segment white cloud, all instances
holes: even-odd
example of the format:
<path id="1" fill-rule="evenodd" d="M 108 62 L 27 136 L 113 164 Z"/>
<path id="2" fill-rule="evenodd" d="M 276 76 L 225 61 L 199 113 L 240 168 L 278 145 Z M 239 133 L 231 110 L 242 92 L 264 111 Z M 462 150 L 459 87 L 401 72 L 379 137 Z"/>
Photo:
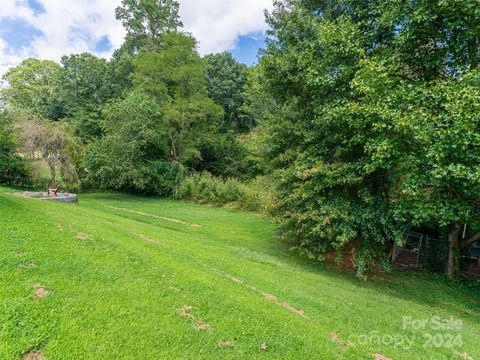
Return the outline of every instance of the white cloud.
<path id="1" fill-rule="evenodd" d="M 234 48 L 238 37 L 244 35 L 257 32 L 266 31 L 266 26 L 264 16 L 264 10 L 272 8 L 272 0 L 180 0 L 180 13 L 185 29 L 193 34 L 199 42 L 199 49 L 201 54 L 230 50 Z"/>
<path id="2" fill-rule="evenodd" d="M 0 75 L 9 67 L 18 64 L 21 60 L 30 56 L 58 61 L 63 54 L 86 52 L 94 52 L 94 45 L 106 35 L 114 48 L 118 48 L 122 42 L 125 34 L 121 23 L 115 19 L 114 10 L 121 0 L 37 0 L 44 8 L 46 12 L 36 14 L 28 5 L 28 0 L 1 0 L 0 20 L 5 18 L 21 20 L 41 31 L 43 35 L 35 37 L 29 46 L 16 51 L 12 54 L 4 40 L 0 36 Z M 266 29 L 263 11 L 272 7 L 272 0 L 179 0 L 180 6 L 180 14 L 185 30 L 192 33 L 199 42 L 199 50 L 201 54 L 224 51 L 233 49 L 239 36 L 261 32 Z M 112 51 L 108 51 L 97 55 L 108 58 Z"/>

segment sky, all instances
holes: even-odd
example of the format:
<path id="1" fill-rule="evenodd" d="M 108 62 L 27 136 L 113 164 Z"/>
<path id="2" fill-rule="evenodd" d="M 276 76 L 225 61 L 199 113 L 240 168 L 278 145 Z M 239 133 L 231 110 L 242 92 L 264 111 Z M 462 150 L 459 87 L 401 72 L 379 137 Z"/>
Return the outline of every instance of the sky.
<path id="1" fill-rule="evenodd" d="M 122 44 L 125 33 L 121 23 L 115 19 L 114 10 L 122 0 L 0 0 L 0 76 L 10 67 L 18 64 L 23 60 L 30 57 L 59 61 L 62 55 L 89 52 L 108 59 L 114 50 Z M 199 51 L 201 55 L 226 51 L 231 52 L 238 61 L 250 65 L 256 62 L 259 49 L 264 46 L 266 26 L 263 11 L 272 9 L 272 0 L 178 0 L 180 4 L 180 16 L 186 31 L 192 33 L 199 42 Z"/>

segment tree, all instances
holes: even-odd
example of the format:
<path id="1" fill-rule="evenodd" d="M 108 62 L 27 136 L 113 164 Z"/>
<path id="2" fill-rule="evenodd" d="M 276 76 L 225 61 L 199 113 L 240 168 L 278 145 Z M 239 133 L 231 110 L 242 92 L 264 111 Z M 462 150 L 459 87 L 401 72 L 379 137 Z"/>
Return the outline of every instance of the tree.
<path id="1" fill-rule="evenodd" d="M 321 259 L 323 253 L 334 250 L 339 251 L 356 240 L 361 251 L 356 256 L 358 272 L 363 273 L 368 262 L 385 254 L 387 240 L 397 237 L 398 232 L 386 199 L 384 181 L 386 170 L 382 167 L 369 167 L 370 159 L 363 146 L 370 136 L 376 136 L 372 125 L 375 120 L 361 115 L 344 105 L 352 98 L 350 83 L 359 67 L 359 62 L 363 54 L 364 39 L 359 27 L 347 16 L 330 18 L 327 11 L 324 17 L 318 17 L 309 12 L 303 2 L 293 2 L 289 4 L 279 2 L 268 20 L 272 28 L 268 47 L 261 63 L 265 85 L 277 104 L 281 104 L 281 115 L 268 119 L 265 124 L 267 156 L 275 176 L 278 200 L 275 212 L 287 237 L 295 241 L 299 250 L 309 256 Z M 323 5 L 319 5 L 315 12 L 324 11 Z"/>
<path id="2" fill-rule="evenodd" d="M 179 6 L 177 1 L 173 0 L 122 0 L 121 6 L 117 7 L 115 11 L 117 20 L 121 20 L 127 32 L 126 42 L 127 47 L 134 52 L 138 51 L 143 46 L 155 46 L 161 43 L 162 35 L 166 33 L 175 32 L 183 26 L 179 18 Z"/>
<path id="3" fill-rule="evenodd" d="M 79 180 L 75 161 L 78 155 L 79 151 L 78 145 L 72 130 L 67 123 L 47 121 L 43 119 L 35 118 L 31 118 L 20 113 L 16 115 L 21 118 L 16 125 L 19 138 L 22 146 L 21 150 L 24 155 L 29 155 L 33 158 L 36 158 L 38 154 L 48 165 L 51 177 L 51 185 L 56 187 L 57 181 L 57 170 L 59 167 L 63 183 L 77 184 Z"/>
<path id="4" fill-rule="evenodd" d="M 399 171 L 402 180 L 396 195 L 396 206 L 402 219 L 411 219 L 415 224 L 435 223 L 448 233 L 448 253 L 447 276 L 457 277 L 459 273 L 459 256 L 471 245 L 480 239 L 480 147 L 480 120 L 478 116 L 480 109 L 480 74 L 478 70 L 467 74 L 459 81 L 448 80 L 435 82 L 415 90 L 415 98 L 408 102 L 416 104 L 411 111 L 398 120 L 398 126 L 403 126 L 413 135 L 411 143 L 415 145 L 408 151 Z M 464 231 L 466 225 L 469 231 Z"/>
<path id="5" fill-rule="evenodd" d="M 13 132 L 10 119 L 5 113 L 0 113 L 0 184 L 4 184 L 14 186 L 20 186 L 28 184 L 29 178 L 25 162 L 16 152 L 17 145 L 14 140 Z"/>
<path id="6" fill-rule="evenodd" d="M 134 90 L 124 99 L 115 100 L 105 107 L 104 111 L 105 123 L 104 127 L 105 137 L 87 146 L 85 164 L 87 171 L 85 180 L 88 185 L 99 188 L 170 195 L 173 190 L 173 184 L 176 175 L 175 171 L 176 167 L 168 162 L 167 127 L 164 112 L 159 105 L 151 96 Z"/>
<path id="7" fill-rule="evenodd" d="M 478 19 L 475 15 L 475 1 L 459 2 L 418 2 L 348 1 L 316 2 L 304 0 L 276 1 L 274 11 L 266 16 L 270 27 L 268 46 L 261 63 L 266 89 L 281 107 L 281 115 L 266 122 L 266 155 L 274 172 L 279 200 L 276 212 L 287 235 L 296 241 L 298 247 L 311 256 L 316 257 L 329 250 L 339 250 L 350 242 L 361 248 L 356 258 L 360 274 L 372 259 L 384 257 L 390 244 L 401 237 L 403 225 L 432 223 L 449 229 L 451 239 L 458 238 L 458 223 L 468 219 L 473 226 L 479 203 L 474 194 L 477 190 L 475 170 L 478 165 L 475 150 L 471 158 L 466 152 L 455 153 L 461 133 L 468 133 L 465 148 L 475 147 L 477 129 L 472 98 L 476 99 L 475 88 L 462 80 L 469 77 L 468 72 L 476 67 L 479 54 L 475 30 L 478 26 Z M 433 208 L 450 214 L 434 215 Z M 463 114 L 463 120 L 456 122 L 456 112 Z M 453 173 L 464 168 L 462 175 Z M 444 171 L 440 179 L 437 172 Z M 448 157 L 441 161 L 444 152 Z"/>
<path id="8" fill-rule="evenodd" d="M 1 94 L 2 100 L 7 107 L 26 110 L 37 115 L 49 118 L 56 119 L 60 117 L 57 98 L 57 88 L 61 67 L 55 61 L 31 59 L 23 60 L 21 64 L 10 69 L 1 77 L 7 86 L 3 89 Z"/>
<path id="9" fill-rule="evenodd" d="M 120 94 L 114 92 L 115 84 L 111 66 L 105 60 L 84 52 L 83 54 L 63 56 L 61 61 L 62 67 L 58 82 L 59 84 L 58 97 L 63 107 L 64 118 L 68 118 L 75 126 L 77 135 L 85 142 L 89 142 L 100 137 L 102 133 L 101 124 L 101 110 L 106 101 Z"/>
<path id="10" fill-rule="evenodd" d="M 245 101 L 244 96 L 244 89 L 247 79 L 247 67 L 236 61 L 230 53 L 225 52 L 220 54 L 214 54 L 208 55 L 204 58 L 206 62 L 206 70 L 205 74 L 207 82 L 207 88 L 209 97 L 218 104 L 222 106 L 224 110 L 224 120 L 222 126 L 223 131 L 233 130 L 237 132 L 244 132 L 251 129 L 251 125 L 243 122 L 239 110 Z"/>
<path id="11" fill-rule="evenodd" d="M 164 42 L 159 51 L 155 52 L 145 52 L 139 55 L 135 62 L 134 85 L 138 90 L 146 93 L 153 97 L 164 110 L 165 118 L 168 124 L 166 128 L 168 140 L 170 158 L 183 164 L 197 169 L 205 166 L 202 150 L 206 145 L 215 141 L 223 114 L 221 107 L 217 105 L 208 97 L 204 75 L 204 64 L 196 51 L 196 40 L 189 36 L 177 33 L 172 33 L 164 36 Z"/>
<path id="12" fill-rule="evenodd" d="M 62 70 L 60 80 L 61 96 L 65 109 L 66 116 L 71 116 L 81 110 L 94 108 L 99 106 L 112 97 L 110 91 L 111 83 L 108 77 L 108 66 L 106 61 L 88 53 L 82 53 L 84 54 L 64 56 L 61 58 Z"/>
<path id="13" fill-rule="evenodd" d="M 278 111 L 280 107 L 276 104 L 275 100 L 268 91 L 268 89 L 265 85 L 265 80 L 263 77 L 263 71 L 260 64 L 256 66 L 249 68 L 247 74 L 247 80 L 243 88 L 243 94 L 244 100 L 242 105 L 238 111 L 240 120 L 244 127 L 251 130 L 262 126 L 265 119 Z"/>

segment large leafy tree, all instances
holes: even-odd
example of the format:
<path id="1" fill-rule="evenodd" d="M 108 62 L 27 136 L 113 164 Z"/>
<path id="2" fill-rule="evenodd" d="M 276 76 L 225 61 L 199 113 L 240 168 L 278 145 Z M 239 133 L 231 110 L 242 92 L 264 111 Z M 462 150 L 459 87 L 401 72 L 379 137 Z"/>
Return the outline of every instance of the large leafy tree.
<path id="1" fill-rule="evenodd" d="M 244 94 L 244 89 L 247 79 L 247 67 L 236 61 L 230 53 L 224 53 L 207 55 L 205 58 L 206 64 L 206 75 L 208 94 L 210 98 L 223 107 L 224 111 L 224 120 L 222 126 L 223 130 L 234 130 L 237 132 L 244 132 L 251 129 L 251 124 L 243 122 L 239 110 L 244 103 L 245 99 Z"/>
<path id="2" fill-rule="evenodd" d="M 448 232 L 448 255 L 447 274 L 453 278 L 459 274 L 459 263 L 458 256 L 472 244 L 480 239 L 480 119 L 478 115 L 480 111 L 480 72 L 475 71 L 464 75 L 461 81 L 437 81 L 419 88 L 414 93 L 416 98 L 408 103 L 416 105 L 409 114 L 398 121 L 397 126 L 403 126 L 411 133 L 413 147 L 408 151 L 400 169 L 401 181 L 396 198 L 398 211 L 406 219 L 411 219 L 415 224 L 435 223 Z"/>
<path id="3" fill-rule="evenodd" d="M 268 156 L 276 174 L 279 199 L 277 213 L 286 231 L 302 250 L 315 256 L 331 249 L 340 249 L 348 243 L 356 242 L 361 248 L 356 259 L 361 272 L 370 259 L 385 253 L 385 246 L 400 236 L 403 225 L 433 223 L 443 226 L 450 234 L 452 241 L 458 243 L 458 224 L 468 219 L 475 226 L 474 214 L 478 214 L 478 200 L 474 195 L 476 188 L 477 157 L 460 151 L 456 155 L 454 139 L 460 142 L 462 130 L 468 135 L 464 147 L 473 148 L 479 130 L 474 113 L 475 86 L 469 85 L 466 80 L 468 71 L 476 68 L 478 60 L 478 18 L 475 14 L 475 1 L 457 2 L 411 1 L 403 2 L 381 1 L 338 1 L 318 2 L 303 0 L 276 1 L 275 9 L 267 18 L 271 28 L 267 51 L 262 61 L 266 89 L 282 107 L 282 115 L 267 123 Z M 461 174 L 469 179 L 455 180 L 454 169 L 474 169 Z M 460 112 L 463 119 L 459 122 L 455 120 Z"/>
<path id="4" fill-rule="evenodd" d="M 101 110 L 106 101 L 116 96 L 120 95 L 116 88 L 116 79 L 113 75 L 113 69 L 109 63 L 103 59 L 87 53 L 82 54 L 63 56 L 61 61 L 62 67 L 61 73 L 59 79 L 58 97 L 63 107 L 63 115 L 71 120 L 75 125 L 79 136 L 85 143 L 101 136 L 102 131 L 101 126 Z"/>
<path id="5" fill-rule="evenodd" d="M 175 32 L 183 26 L 179 17 L 179 5 L 177 1 L 173 0 L 122 0 L 121 5 L 116 8 L 115 12 L 117 20 L 121 20 L 127 32 L 125 48 L 133 52 L 138 51 L 141 47 L 146 46 L 154 47 L 161 43 L 162 36 L 166 33 Z"/>
<path id="6" fill-rule="evenodd" d="M 2 79 L 5 83 L 5 88 L 1 91 L 2 101 L 7 107 L 15 109 L 22 109 L 37 115 L 50 118 L 57 119 L 62 116 L 58 100 L 58 82 L 61 71 L 60 65 L 52 61 L 46 60 L 40 60 L 31 58 L 24 61 L 19 65 L 12 68 L 3 75 Z"/>
<path id="7" fill-rule="evenodd" d="M 91 186 L 102 188 L 168 195 L 173 187 L 167 185 L 171 168 L 168 162 L 168 150 L 167 125 L 164 113 L 158 103 L 150 95 L 137 91 L 132 91 L 126 98 L 114 101 L 104 108 L 104 114 L 105 119 L 104 128 L 105 136 L 100 140 L 88 146 L 85 161 L 87 171 L 86 182 Z"/>
<path id="8" fill-rule="evenodd" d="M 108 66 L 106 61 L 88 53 L 65 56 L 61 58 L 62 70 L 60 78 L 61 86 L 61 95 L 62 101 L 65 107 L 65 115 L 71 116 L 81 109 L 92 108 L 98 107 L 111 97 L 110 87 L 112 83 L 108 77 Z"/>
<path id="9" fill-rule="evenodd" d="M 164 36 L 164 42 L 159 51 L 141 53 L 135 62 L 134 84 L 137 89 L 147 93 L 154 97 L 164 110 L 168 125 L 166 131 L 168 138 L 170 158 L 197 170 L 209 169 L 216 173 L 224 174 L 224 170 L 229 167 L 217 166 L 222 159 L 226 159 L 234 155 L 219 144 L 228 144 L 223 139 L 226 135 L 220 133 L 221 122 L 223 115 L 223 109 L 208 97 L 206 82 L 204 75 L 205 65 L 196 50 L 196 41 L 188 35 L 177 33 L 172 33 Z M 233 152 L 239 154 L 238 150 Z"/>

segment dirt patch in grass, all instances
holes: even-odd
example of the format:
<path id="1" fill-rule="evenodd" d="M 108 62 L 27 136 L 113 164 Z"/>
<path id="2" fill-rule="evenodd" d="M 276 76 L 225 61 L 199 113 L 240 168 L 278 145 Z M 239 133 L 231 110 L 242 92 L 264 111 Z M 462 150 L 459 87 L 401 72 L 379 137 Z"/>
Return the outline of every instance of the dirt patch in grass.
<path id="1" fill-rule="evenodd" d="M 194 319 L 194 316 L 189 312 L 194 308 L 191 306 L 184 306 L 179 309 L 178 308 L 178 313 L 182 316 L 190 319 Z"/>
<path id="2" fill-rule="evenodd" d="M 255 287 L 244 282 L 243 280 L 228 274 L 224 274 L 225 277 L 237 283 L 242 285 L 248 289 L 255 292 L 259 293 L 266 299 L 288 310 L 289 311 L 305 318 L 309 318 L 305 315 L 304 310 L 297 309 L 288 303 L 280 301 L 275 295 L 259 290 Z"/>
<path id="3" fill-rule="evenodd" d="M 178 292 L 177 293 L 181 292 L 181 289 L 178 288 L 173 286 L 168 286 L 167 289 L 174 292 Z"/>
<path id="4" fill-rule="evenodd" d="M 120 208 L 111 206 L 107 206 L 105 207 L 110 208 L 115 210 L 119 210 L 135 214 L 163 220 L 169 221 L 171 222 L 189 226 L 192 227 L 201 227 L 200 225 L 192 223 L 185 222 L 174 218 L 165 217 L 147 213 L 124 208 Z"/>
<path id="5" fill-rule="evenodd" d="M 332 333 L 330 336 L 330 339 L 343 347 L 347 347 L 351 344 L 349 342 L 344 340 L 336 333 Z"/>
<path id="6" fill-rule="evenodd" d="M 196 329 L 199 330 L 209 330 L 211 328 L 209 324 L 201 322 L 200 322 L 196 324 Z"/>
<path id="7" fill-rule="evenodd" d="M 23 269 L 33 269 L 37 267 L 36 263 L 33 260 L 26 263 L 17 265 L 19 266 L 18 267 L 18 268 Z"/>
<path id="8" fill-rule="evenodd" d="M 89 239 L 90 237 L 89 235 L 81 232 L 78 232 L 76 238 L 79 240 L 84 241 Z"/>
<path id="9" fill-rule="evenodd" d="M 244 284 L 243 280 L 240 279 L 227 274 L 225 276 L 231 280 L 235 282 L 240 284 Z"/>
<path id="10" fill-rule="evenodd" d="M 474 360 L 474 358 L 470 356 L 469 355 L 468 353 L 464 352 L 465 353 L 456 352 L 456 354 L 460 357 L 465 360 Z"/>
<path id="11" fill-rule="evenodd" d="M 289 311 L 303 317 L 306 317 L 304 311 L 305 310 L 297 309 L 289 304 L 285 302 L 284 302 L 280 305 L 285 308 Z"/>
<path id="12" fill-rule="evenodd" d="M 381 354 L 375 354 L 375 358 L 373 359 L 378 360 L 394 360 Z"/>
<path id="13" fill-rule="evenodd" d="M 40 284 L 37 284 L 33 286 L 35 297 L 36 298 L 38 299 L 48 297 L 52 295 L 53 293 L 45 288 L 44 286 Z"/>
<path id="14" fill-rule="evenodd" d="M 277 297 L 271 294 L 264 292 L 262 292 L 262 296 L 266 299 L 288 310 L 289 311 L 298 315 L 306 318 L 304 311 L 302 310 L 297 309 L 286 302 L 283 302 L 279 301 Z"/>
<path id="15" fill-rule="evenodd" d="M 195 321 L 195 329 L 200 330 L 210 330 L 212 327 L 208 324 L 195 317 L 191 312 L 194 308 L 191 306 L 183 306 L 177 310 L 178 312 L 181 316 L 191 320 Z"/>
<path id="16" fill-rule="evenodd" d="M 157 240 L 150 238 L 143 234 L 138 234 L 132 233 L 132 235 L 137 236 L 143 240 L 149 243 L 159 245 L 163 247 L 167 247 L 164 244 Z"/>
<path id="17" fill-rule="evenodd" d="M 28 354 L 23 355 L 21 359 L 24 360 L 44 360 L 46 359 L 42 354 L 40 351 L 36 351 Z"/>
<path id="18" fill-rule="evenodd" d="M 232 340 L 220 340 L 218 343 L 218 347 L 223 348 L 231 348 L 235 346 L 235 342 Z"/>
<path id="19" fill-rule="evenodd" d="M 266 299 L 273 302 L 278 301 L 277 297 L 271 294 L 264 292 L 262 292 L 262 296 Z"/>

